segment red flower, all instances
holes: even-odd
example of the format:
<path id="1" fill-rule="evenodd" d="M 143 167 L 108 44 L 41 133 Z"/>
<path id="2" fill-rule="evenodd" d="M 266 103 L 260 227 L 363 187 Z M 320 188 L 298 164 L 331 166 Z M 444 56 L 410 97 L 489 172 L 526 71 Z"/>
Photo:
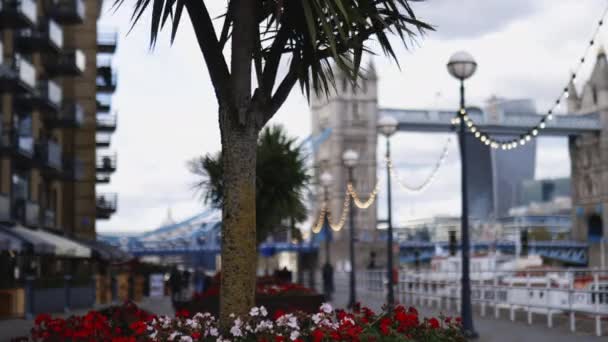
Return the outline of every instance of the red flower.
<path id="1" fill-rule="evenodd" d="M 436 318 L 433 317 L 428 320 L 429 325 L 434 329 L 438 329 L 440 327 L 440 323 L 439 322 Z"/>
<path id="2" fill-rule="evenodd" d="M 317 328 L 312 332 L 313 342 L 318 342 L 322 341 L 325 335 L 325 334 L 322 330 Z"/>
<path id="3" fill-rule="evenodd" d="M 274 320 L 276 320 L 280 318 L 281 316 L 285 315 L 285 312 L 283 310 L 279 309 L 277 309 L 274 314 L 273 316 Z"/>
<path id="4" fill-rule="evenodd" d="M 392 323 L 390 319 L 386 317 L 380 321 L 380 323 L 379 327 L 382 334 L 386 336 L 387 335 L 388 335 L 390 331 L 390 327 Z"/>
<path id="5" fill-rule="evenodd" d="M 147 329 L 146 324 L 140 321 L 138 321 L 133 323 L 128 327 L 132 330 L 138 335 L 139 335 L 143 334 L 146 330 Z"/>
<path id="6" fill-rule="evenodd" d="M 48 314 L 40 314 L 36 316 L 35 321 L 35 325 L 39 325 L 42 323 L 46 323 L 51 320 L 51 316 Z"/>
<path id="7" fill-rule="evenodd" d="M 414 314 L 418 316 L 418 311 L 413 307 L 409 307 L 408 312 Z"/>
<path id="8" fill-rule="evenodd" d="M 200 338 L 201 337 L 201 333 L 199 332 L 193 332 L 191 335 L 192 338 L 195 339 L 195 340 Z"/>
<path id="9" fill-rule="evenodd" d="M 186 309 L 180 309 L 182 310 L 178 310 L 175 315 L 178 318 L 189 318 L 190 316 L 190 312 Z"/>
<path id="10" fill-rule="evenodd" d="M 274 342 L 283 342 L 285 341 L 285 337 L 284 337 L 280 335 L 276 335 L 274 340 L 276 341 Z"/>

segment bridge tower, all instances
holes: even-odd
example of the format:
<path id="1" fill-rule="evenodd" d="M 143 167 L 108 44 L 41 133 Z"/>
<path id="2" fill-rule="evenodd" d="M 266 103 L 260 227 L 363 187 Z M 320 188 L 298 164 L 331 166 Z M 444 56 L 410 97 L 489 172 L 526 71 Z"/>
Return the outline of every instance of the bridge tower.
<path id="1" fill-rule="evenodd" d="M 376 169 L 377 163 L 376 149 L 377 143 L 377 77 L 374 65 L 370 64 L 355 86 L 340 70 L 336 72 L 336 89 L 332 89 L 328 95 L 322 94 L 312 97 L 311 102 L 312 133 L 316 136 L 328 128 L 332 130 L 329 138 L 322 143 L 316 151 L 314 157 L 315 166 L 316 194 L 314 213 L 319 213 L 319 205 L 323 200 L 323 189 L 319 181 L 319 176 L 326 171 L 332 175 L 333 181 L 329 191 L 329 208 L 333 223 L 337 222 L 343 209 L 348 173 L 342 162 L 342 153 L 349 148 L 359 152 L 359 161 L 354 170 L 355 188 L 364 197 L 372 191 L 377 181 Z M 355 225 L 357 232 L 356 238 L 360 241 L 375 239 L 376 229 L 376 204 L 365 210 L 355 209 Z M 339 263 L 348 260 L 347 242 L 349 237 L 348 216 L 345 225 L 341 231 L 333 232 L 332 262 Z M 365 256 L 361 255 L 357 263 L 363 262 Z"/>
<path id="2" fill-rule="evenodd" d="M 589 242 L 589 266 L 601 266 L 601 243 L 607 244 L 608 236 L 604 223 L 607 219 L 608 201 L 608 62 L 604 49 L 600 48 L 594 68 L 590 77 L 585 84 L 580 95 L 576 92 L 575 84 L 571 81 L 568 88 L 568 112 L 580 115 L 595 112 L 599 113 L 601 130 L 597 133 L 587 133 L 577 136 L 571 136 L 569 143 L 569 148 L 571 159 L 573 222 L 572 234 L 574 239 Z"/>

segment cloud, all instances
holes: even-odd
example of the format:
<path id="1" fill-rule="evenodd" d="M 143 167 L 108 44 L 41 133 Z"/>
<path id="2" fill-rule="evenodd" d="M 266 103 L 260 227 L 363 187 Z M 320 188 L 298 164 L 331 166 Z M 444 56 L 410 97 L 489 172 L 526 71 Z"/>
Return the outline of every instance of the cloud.
<path id="1" fill-rule="evenodd" d="M 522 0 L 511 0 L 507 1 L 493 0 L 484 1 L 472 0 L 435 0 L 423 2 L 414 6 L 418 17 L 435 26 L 436 31 L 429 34 L 429 38 L 450 39 L 474 39 L 487 34 L 501 30 L 511 24 L 525 19 L 540 9 L 536 1 Z"/>

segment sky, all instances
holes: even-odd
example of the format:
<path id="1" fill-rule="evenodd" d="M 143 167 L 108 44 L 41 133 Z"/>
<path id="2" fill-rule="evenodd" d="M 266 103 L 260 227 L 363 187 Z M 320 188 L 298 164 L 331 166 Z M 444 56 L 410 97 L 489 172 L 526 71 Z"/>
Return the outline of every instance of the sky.
<path id="1" fill-rule="evenodd" d="M 118 129 L 113 136 L 110 150 L 118 152 L 118 168 L 109 185 L 99 185 L 97 192 L 115 192 L 119 193 L 118 212 L 109 220 L 97 222 L 98 232 L 136 232 L 154 229 L 164 221 L 170 208 L 174 219 L 188 218 L 205 208 L 191 185 L 197 180 L 187 169 L 187 162 L 195 157 L 220 150 L 220 141 L 216 102 L 211 84 L 188 18 L 183 18 L 175 43 L 170 45 L 168 31 L 163 32 L 154 50 L 149 47 L 149 21 L 145 18 L 130 32 L 131 1 L 126 1 L 124 6 L 116 11 L 105 5 L 99 28 L 119 31 L 119 41 L 113 64 L 118 72 L 118 88 L 112 100 L 112 107 L 118 114 Z M 450 55 L 459 50 L 466 50 L 474 56 L 478 64 L 478 71 L 467 83 L 467 104 L 482 106 L 490 96 L 534 99 L 539 112 L 545 111 L 560 93 L 587 44 L 605 6 L 605 0 L 535 0 L 487 0 L 432 0 L 412 5 L 419 18 L 434 25 L 436 30 L 397 50 L 400 67 L 393 61 L 380 55 L 373 57 L 379 77 L 379 106 L 396 108 L 458 108 L 458 84 L 446 71 L 445 65 Z M 460 177 L 459 156 L 453 139 L 446 162 L 438 173 L 435 181 L 424 193 L 413 195 L 394 190 L 394 210 L 397 221 L 436 215 L 458 215 L 460 211 Z M 447 136 L 442 134 L 400 133 L 393 138 L 394 164 L 406 165 L 397 171 L 412 185 L 425 179 L 441 152 Z M 537 147 L 536 178 L 569 177 L 570 163 L 565 138 L 540 138 Z M 291 135 L 304 139 L 311 133 L 311 122 L 307 100 L 295 89 L 270 124 L 283 124 Z M 208 1 L 213 15 L 220 15 L 226 1 Z M 586 63 L 579 79 L 584 82 L 593 63 Z M 379 216 L 386 210 L 380 195 Z M 600 41 L 605 41 L 608 33 L 600 32 Z"/>

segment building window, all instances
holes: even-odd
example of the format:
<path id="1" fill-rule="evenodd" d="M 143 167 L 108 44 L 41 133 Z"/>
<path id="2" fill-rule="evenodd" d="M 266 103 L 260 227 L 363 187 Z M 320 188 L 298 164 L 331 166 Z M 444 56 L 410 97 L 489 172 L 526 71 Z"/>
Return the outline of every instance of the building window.
<path id="1" fill-rule="evenodd" d="M 600 242 L 603 237 L 603 221 L 601 217 L 597 214 L 593 214 L 588 217 L 588 240 L 591 242 Z"/>

